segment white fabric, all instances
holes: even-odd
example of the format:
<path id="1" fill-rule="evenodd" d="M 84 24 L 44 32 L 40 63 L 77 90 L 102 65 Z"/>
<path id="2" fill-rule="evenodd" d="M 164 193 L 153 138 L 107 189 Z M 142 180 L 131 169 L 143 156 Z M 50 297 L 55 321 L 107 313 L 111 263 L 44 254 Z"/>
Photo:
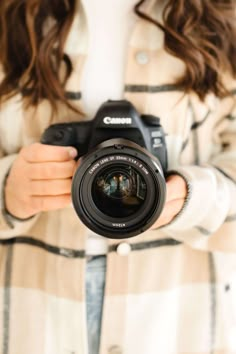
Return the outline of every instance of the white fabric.
<path id="1" fill-rule="evenodd" d="M 129 40 L 135 21 L 135 15 L 133 11 L 133 6 L 138 2 L 135 0 L 82 0 L 84 7 L 88 23 L 89 37 L 89 46 L 87 59 L 82 77 L 81 86 L 83 109 L 89 117 L 93 118 L 97 110 L 102 103 L 109 99 L 123 99 L 124 72 L 126 60 L 126 56 Z M 86 251 L 87 255 L 104 254 L 107 252 L 107 239 L 93 234 L 88 230 L 90 235 L 87 241 Z"/>
<path id="2" fill-rule="evenodd" d="M 89 116 L 93 117 L 99 106 L 108 99 L 121 99 L 123 95 L 124 72 L 126 60 L 126 56 L 130 35 L 135 22 L 135 15 L 133 10 L 136 0 L 83 0 L 86 15 L 88 24 L 89 38 L 89 44 L 87 61 L 85 67 L 82 77 L 81 87 L 82 95 L 82 102 L 85 110 Z"/>

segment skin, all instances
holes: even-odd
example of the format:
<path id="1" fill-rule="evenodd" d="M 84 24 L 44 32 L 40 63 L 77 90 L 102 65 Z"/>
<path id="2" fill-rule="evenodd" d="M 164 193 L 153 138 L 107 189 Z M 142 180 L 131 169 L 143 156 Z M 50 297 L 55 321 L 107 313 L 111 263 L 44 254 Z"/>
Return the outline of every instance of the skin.
<path id="1" fill-rule="evenodd" d="M 74 148 L 44 145 L 39 143 L 36 143 L 29 146 L 22 148 L 13 164 L 8 177 L 5 190 L 5 200 L 7 210 L 13 215 L 19 218 L 24 219 L 34 215 L 42 211 L 54 210 L 66 207 L 71 201 L 71 197 L 70 193 L 72 177 L 74 173 L 76 165 L 75 157 L 78 153 Z"/>
<path id="2" fill-rule="evenodd" d="M 13 215 L 21 219 L 25 219 L 40 212 L 60 209 L 68 206 L 71 202 L 71 184 L 73 175 L 79 163 L 74 160 L 78 152 L 72 147 L 64 147 L 45 145 L 36 143 L 29 146 L 22 148 L 13 164 L 8 177 L 5 190 L 6 209 Z M 165 208 L 157 221 L 151 229 L 154 229 L 169 223 L 182 208 L 187 194 L 187 189 L 186 182 L 179 175 L 172 175 L 167 180 L 167 196 Z"/>
<path id="3" fill-rule="evenodd" d="M 162 213 L 158 219 L 153 225 L 150 229 L 155 229 L 165 225 L 171 222 L 178 213 L 180 212 L 183 207 L 188 191 L 186 182 L 181 176 L 177 175 L 172 175 L 167 179 L 166 183 L 167 189 L 166 203 Z"/>

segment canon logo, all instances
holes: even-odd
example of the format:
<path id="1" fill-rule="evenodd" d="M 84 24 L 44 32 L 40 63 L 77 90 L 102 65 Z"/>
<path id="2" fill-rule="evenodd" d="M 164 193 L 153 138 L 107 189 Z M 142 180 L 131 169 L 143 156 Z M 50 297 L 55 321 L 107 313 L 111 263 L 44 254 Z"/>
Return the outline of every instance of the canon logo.
<path id="1" fill-rule="evenodd" d="M 128 117 L 120 118 L 122 117 L 108 117 L 108 116 L 104 118 L 103 121 L 106 124 L 120 124 L 131 125 L 132 123 L 132 118 Z"/>

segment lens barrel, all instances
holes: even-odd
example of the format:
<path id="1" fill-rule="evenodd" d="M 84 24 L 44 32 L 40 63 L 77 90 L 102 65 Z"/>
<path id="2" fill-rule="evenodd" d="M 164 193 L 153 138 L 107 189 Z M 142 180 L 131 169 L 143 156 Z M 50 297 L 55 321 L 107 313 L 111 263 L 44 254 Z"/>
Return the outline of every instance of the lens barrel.
<path id="1" fill-rule="evenodd" d="M 104 142 L 97 147 L 81 159 L 81 163 L 74 176 L 72 183 L 72 199 L 75 210 L 82 222 L 90 229 L 94 232 L 107 238 L 118 239 L 126 238 L 135 236 L 147 230 L 157 219 L 160 215 L 164 207 L 166 192 L 166 183 L 161 165 L 157 158 L 150 154 L 147 150 L 128 140 L 124 139 L 112 139 Z"/>

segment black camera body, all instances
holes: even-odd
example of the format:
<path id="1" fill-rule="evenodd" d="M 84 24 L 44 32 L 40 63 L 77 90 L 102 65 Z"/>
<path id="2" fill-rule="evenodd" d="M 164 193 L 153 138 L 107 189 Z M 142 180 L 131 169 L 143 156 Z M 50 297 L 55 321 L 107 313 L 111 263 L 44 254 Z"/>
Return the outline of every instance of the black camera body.
<path id="1" fill-rule="evenodd" d="M 83 122 L 79 122 L 56 124 L 50 126 L 45 132 L 41 140 L 42 143 L 63 146 L 72 146 L 76 148 L 78 152 L 78 158 L 83 156 L 101 143 L 109 139 L 127 139 L 148 150 L 154 156 L 158 158 L 164 171 L 167 171 L 167 155 L 164 130 L 160 124 L 160 119 L 152 115 L 140 115 L 134 107 L 129 101 L 121 100 L 123 101 L 108 101 L 100 107 L 94 119 Z"/>
<path id="2" fill-rule="evenodd" d="M 75 210 L 85 225 L 98 234 L 111 238 L 126 238 L 140 234 L 150 227 L 156 220 L 162 211 L 165 201 L 165 173 L 167 169 L 167 152 L 165 140 L 165 134 L 158 118 L 151 115 L 140 115 L 131 103 L 125 100 L 117 101 L 109 100 L 100 107 L 94 119 L 88 121 L 57 124 L 51 125 L 44 133 L 41 139 L 42 143 L 46 144 L 64 146 L 74 146 L 78 152 L 78 158 L 82 157 L 80 165 L 73 178 L 72 185 L 72 198 Z"/>

